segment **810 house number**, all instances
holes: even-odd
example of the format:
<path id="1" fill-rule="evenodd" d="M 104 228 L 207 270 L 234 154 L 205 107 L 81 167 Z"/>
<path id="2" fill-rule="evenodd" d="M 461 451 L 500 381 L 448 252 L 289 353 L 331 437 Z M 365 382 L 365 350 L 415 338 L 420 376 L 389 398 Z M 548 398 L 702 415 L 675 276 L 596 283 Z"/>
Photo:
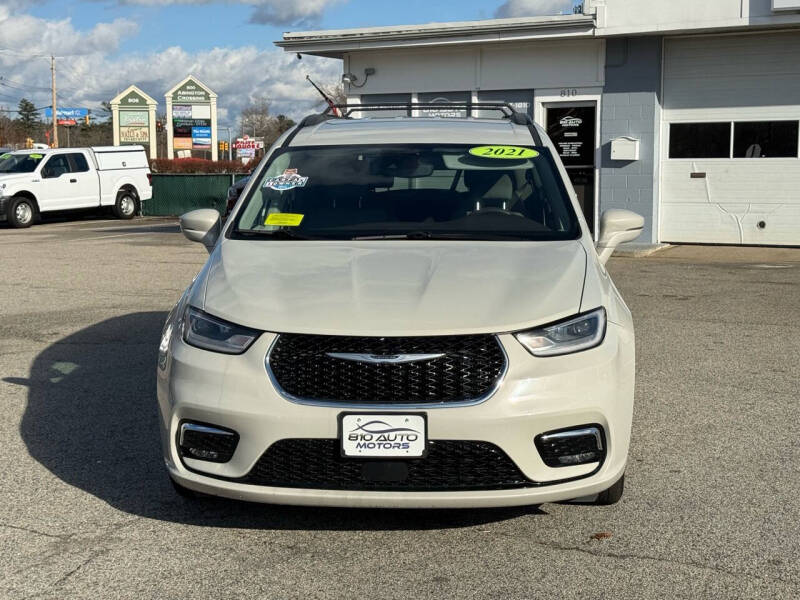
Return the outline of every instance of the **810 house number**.
<path id="1" fill-rule="evenodd" d="M 560 94 L 561 97 L 573 97 L 578 95 L 578 90 L 574 88 L 564 88 L 566 89 L 561 89 Z"/>

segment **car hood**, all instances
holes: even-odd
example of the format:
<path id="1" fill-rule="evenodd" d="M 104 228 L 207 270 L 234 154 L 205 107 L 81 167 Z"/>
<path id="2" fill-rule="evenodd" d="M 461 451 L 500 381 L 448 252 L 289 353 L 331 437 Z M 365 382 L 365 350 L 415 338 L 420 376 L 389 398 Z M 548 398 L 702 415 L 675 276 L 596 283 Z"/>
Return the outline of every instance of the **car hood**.
<path id="1" fill-rule="evenodd" d="M 225 240 L 213 251 L 205 272 L 204 298 L 192 300 L 208 312 L 233 322 L 266 331 L 347 335 L 429 335 L 510 332 L 559 319 L 579 312 L 587 261 L 586 252 L 578 241 L 544 242 L 380 241 L 329 242 L 329 241 Z"/>

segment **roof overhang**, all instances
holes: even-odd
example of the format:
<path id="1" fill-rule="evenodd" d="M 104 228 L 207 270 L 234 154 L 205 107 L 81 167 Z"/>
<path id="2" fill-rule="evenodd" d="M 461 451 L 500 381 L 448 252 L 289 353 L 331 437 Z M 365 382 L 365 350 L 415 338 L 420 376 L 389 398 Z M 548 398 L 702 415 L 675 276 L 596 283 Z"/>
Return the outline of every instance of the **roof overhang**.
<path id="1" fill-rule="evenodd" d="M 273 43 L 287 51 L 327 57 L 342 58 L 344 54 L 356 51 L 490 43 L 529 41 L 567 37 L 593 37 L 595 33 L 595 19 L 592 15 L 575 14 L 525 18 L 500 19 L 415 25 L 284 33 L 283 39 Z"/>

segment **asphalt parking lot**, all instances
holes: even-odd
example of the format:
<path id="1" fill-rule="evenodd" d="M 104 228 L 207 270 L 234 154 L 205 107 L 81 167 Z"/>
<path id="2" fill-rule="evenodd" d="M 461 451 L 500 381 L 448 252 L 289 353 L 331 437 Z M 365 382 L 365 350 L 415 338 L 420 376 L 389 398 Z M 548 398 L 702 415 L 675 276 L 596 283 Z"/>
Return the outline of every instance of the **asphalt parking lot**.
<path id="1" fill-rule="evenodd" d="M 643 258 L 613 258 L 609 268 L 636 317 L 638 355 L 636 407 L 625 498 L 613 507 L 553 503 L 530 509 L 439 511 L 375 511 L 279 507 L 209 499 L 190 503 L 174 494 L 161 464 L 155 398 L 155 360 L 160 330 L 168 311 L 206 259 L 204 249 L 183 239 L 173 219 L 148 219 L 129 222 L 94 219 L 50 222 L 25 231 L 0 227 L 0 455 L 3 471 L 0 504 L 0 598 L 757 598 L 800 597 L 800 420 L 797 416 L 800 387 L 800 249 L 678 247 Z"/>

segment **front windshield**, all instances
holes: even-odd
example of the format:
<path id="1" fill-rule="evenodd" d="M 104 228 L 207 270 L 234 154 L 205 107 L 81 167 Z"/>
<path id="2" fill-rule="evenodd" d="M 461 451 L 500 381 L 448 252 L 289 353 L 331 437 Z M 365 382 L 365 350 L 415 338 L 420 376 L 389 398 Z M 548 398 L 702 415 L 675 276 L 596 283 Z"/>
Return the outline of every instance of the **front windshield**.
<path id="1" fill-rule="evenodd" d="M 403 145 L 399 146 L 346 146 L 290 148 L 273 156 L 268 167 L 260 176 L 238 216 L 232 232 L 233 237 L 261 237 L 277 239 L 354 239 L 405 238 L 513 240 L 554 240 L 575 239 L 579 234 L 577 219 L 549 151 L 544 147 Z"/>
<path id="2" fill-rule="evenodd" d="M 18 154 L 7 153 L 0 155 L 0 173 L 29 173 L 34 171 L 43 158 L 43 154 L 32 153 Z"/>

